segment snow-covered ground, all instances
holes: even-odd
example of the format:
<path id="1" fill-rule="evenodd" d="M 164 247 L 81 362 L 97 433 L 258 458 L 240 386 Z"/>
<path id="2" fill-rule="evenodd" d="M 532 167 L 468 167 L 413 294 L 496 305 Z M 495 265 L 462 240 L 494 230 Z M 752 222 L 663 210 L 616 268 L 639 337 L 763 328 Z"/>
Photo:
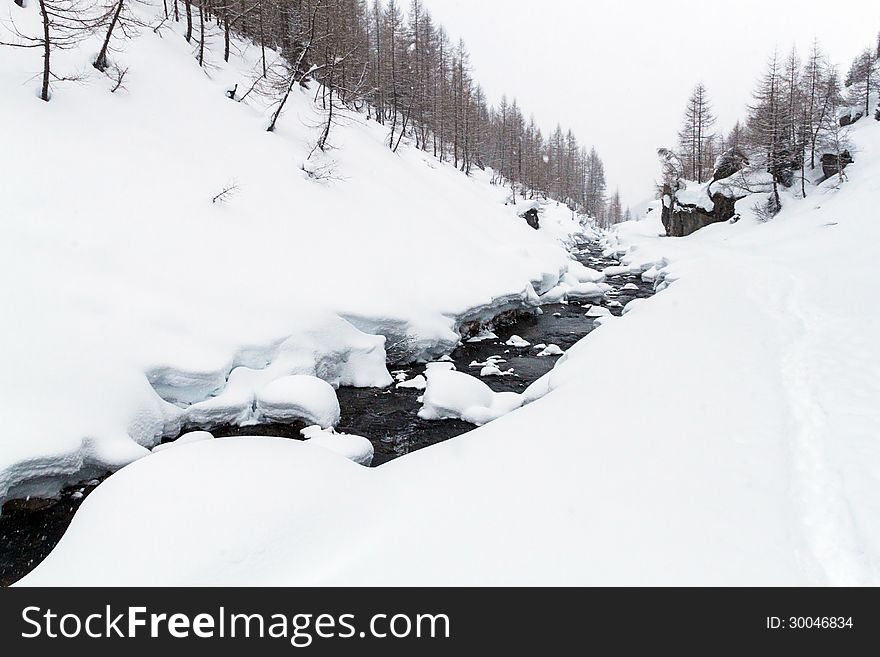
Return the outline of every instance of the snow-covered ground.
<path id="1" fill-rule="evenodd" d="M 409 146 L 394 154 L 386 147 L 387 131 L 359 114 L 341 112 L 331 134 L 332 151 L 308 159 L 324 118 L 313 103 L 314 91 L 297 87 L 274 134 L 266 132 L 269 101 L 252 94 L 243 104 L 226 98 L 227 89 L 247 90 L 258 68 L 259 49 L 235 40 L 230 64 L 222 62 L 222 35 L 210 34 L 207 70 L 201 70 L 175 24 L 156 32 L 146 27 L 114 57 L 127 71 L 124 88 L 111 94 L 112 82 L 89 65 L 100 45 L 96 39 L 52 56 L 57 74 L 86 73 L 82 84 L 58 83 L 49 104 L 36 98 L 41 58 L 37 49 L 4 48 L 0 57 L 0 150 L 0 213 L 4 233 L 0 245 L 0 297 L 5 319 L 0 328 L 3 371 L 0 377 L 0 502 L 12 496 L 53 494 L 62 483 L 89 477 L 145 456 L 163 435 L 176 434 L 182 421 L 207 426 L 220 421 L 255 422 L 261 389 L 287 375 L 316 375 L 335 385 L 389 385 L 385 351 L 408 357 L 451 349 L 457 342 L 456 319 L 490 313 L 495 304 L 531 301 L 557 284 L 570 259 L 562 243 L 579 227 L 566 209 L 546 204 L 541 231 L 535 231 L 516 215 L 524 208 L 504 205 L 508 192 L 489 184 L 490 173 L 477 171 L 471 178 Z M 4 3 L 19 30 L 27 34 L 39 30 L 37 2 L 26 8 Z M 161 3 L 136 8 L 155 25 Z M 211 200 L 232 182 L 238 189 L 224 204 Z"/>
<path id="2" fill-rule="evenodd" d="M 787 196 L 783 212 L 767 224 L 745 216 L 736 224 L 715 224 L 686 238 L 661 238 L 659 217 L 622 225 L 608 247 L 627 251 L 626 264 L 645 269 L 668 260 L 657 276 L 662 292 L 602 326 L 567 352 L 544 382 L 550 393 L 468 434 L 369 470 L 295 442 L 266 439 L 214 440 L 185 445 L 125 468 L 90 495 L 54 553 L 24 583 L 29 584 L 716 584 L 877 584 L 880 561 L 880 351 L 876 275 L 880 189 L 880 123 L 863 120 L 853 134 L 860 149 L 846 184 L 836 190 L 829 182 L 804 201 Z M 395 568 L 378 570 L 370 566 L 392 554 Z"/>

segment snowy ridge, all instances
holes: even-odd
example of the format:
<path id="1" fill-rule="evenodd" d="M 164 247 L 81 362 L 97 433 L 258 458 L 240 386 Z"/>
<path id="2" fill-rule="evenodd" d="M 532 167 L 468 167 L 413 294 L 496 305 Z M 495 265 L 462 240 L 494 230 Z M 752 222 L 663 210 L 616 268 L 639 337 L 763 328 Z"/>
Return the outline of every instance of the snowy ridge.
<path id="1" fill-rule="evenodd" d="M 259 48 L 235 39 L 229 65 L 222 62 L 222 34 L 209 25 L 207 67 L 201 70 L 175 24 L 167 23 L 157 32 L 145 27 L 113 57 L 128 70 L 123 88 L 111 93 L 114 83 L 89 65 L 99 47 L 98 37 L 52 56 L 58 73 L 84 72 L 83 84 L 57 84 L 50 103 L 37 100 L 31 75 L 41 67 L 39 53 L 31 49 L 4 49 L 0 65 L 0 118 L 9 126 L 0 160 L 5 237 L 0 246 L 0 274 L 5 281 L 0 298 L 13 320 L 0 329 L 5 369 L 0 394 L 6 425 L 0 448 L 0 501 L 19 495 L 53 495 L 63 483 L 119 467 L 145 455 L 162 437 L 176 434 L 184 422 L 209 425 L 222 415 L 251 422 L 258 390 L 276 376 L 315 375 L 335 385 L 387 385 L 386 349 L 401 360 L 448 350 L 458 341 L 456 318 L 520 298 L 533 280 L 558 279 L 570 260 L 563 243 L 580 227 L 562 210 L 548 204 L 546 228 L 535 232 L 505 202 L 506 192 L 489 184 L 491 173 L 478 171 L 470 178 L 425 153 L 404 146 L 395 155 L 386 147 L 387 131 L 356 113 L 341 113 L 330 137 L 331 150 L 310 157 L 322 115 L 313 102 L 314 90 L 296 88 L 274 133 L 265 132 L 271 101 L 253 94 L 243 104 L 227 98 L 227 90 L 248 88 L 258 67 Z M 17 28 L 28 34 L 39 29 L 37 6 L 8 6 Z M 157 25 L 161 3 L 135 7 L 148 24 Z M 211 200 L 234 182 L 236 191 L 222 203 Z"/>

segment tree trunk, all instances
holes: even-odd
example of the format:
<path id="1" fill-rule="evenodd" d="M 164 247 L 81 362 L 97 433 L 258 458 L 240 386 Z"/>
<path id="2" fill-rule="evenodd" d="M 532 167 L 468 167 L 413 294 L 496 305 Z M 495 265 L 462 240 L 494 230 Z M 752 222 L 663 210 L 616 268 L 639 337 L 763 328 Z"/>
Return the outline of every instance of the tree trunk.
<path id="1" fill-rule="evenodd" d="M 230 27 L 228 15 L 228 9 L 224 9 L 223 21 L 224 25 L 224 61 L 227 62 L 229 61 L 230 46 Z"/>
<path id="2" fill-rule="evenodd" d="M 42 18 L 44 35 L 43 39 L 44 55 L 41 95 L 42 100 L 48 102 L 50 99 L 49 92 L 50 70 L 50 54 L 51 46 L 49 24 L 50 26 L 50 19 L 45 4 L 45 0 L 39 0 L 40 9 Z"/>
<path id="3" fill-rule="evenodd" d="M 205 11 L 204 6 L 205 0 L 199 0 L 200 35 L 198 61 L 201 68 L 204 64 L 205 27 Z"/>
<path id="4" fill-rule="evenodd" d="M 259 28 L 262 63 L 262 69 L 263 77 L 266 77 L 267 72 L 266 65 L 265 43 L 263 13 L 263 2 L 260 0 L 259 5 Z"/>
<path id="5" fill-rule="evenodd" d="M 185 36 L 187 43 L 190 43 L 192 38 L 192 0 L 185 0 L 185 5 L 187 25 Z"/>
<path id="6" fill-rule="evenodd" d="M 94 63 L 94 67 L 98 70 L 103 71 L 107 68 L 107 54 L 113 31 L 119 19 L 123 6 L 124 0 L 118 0 L 116 8 L 100 51 Z"/>

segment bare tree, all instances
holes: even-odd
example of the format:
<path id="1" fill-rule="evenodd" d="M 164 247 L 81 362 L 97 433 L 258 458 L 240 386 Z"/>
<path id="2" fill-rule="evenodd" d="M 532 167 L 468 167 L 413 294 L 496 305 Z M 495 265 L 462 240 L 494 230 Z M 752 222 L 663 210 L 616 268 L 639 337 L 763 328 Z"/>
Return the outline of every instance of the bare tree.
<path id="1" fill-rule="evenodd" d="M 679 134 L 680 154 L 692 179 L 702 183 L 707 178 L 706 169 L 711 167 L 711 162 L 707 162 L 707 154 L 715 137 L 711 130 L 716 120 L 713 114 L 706 89 L 702 83 L 697 83 L 688 102 L 685 114 L 684 124 Z"/>
<path id="2" fill-rule="evenodd" d="M 845 85 L 850 91 L 851 98 L 854 104 L 864 104 L 864 116 L 870 115 L 870 96 L 880 85 L 880 73 L 878 73 L 878 61 L 870 49 L 866 49 L 854 60 L 845 80 Z"/>
<path id="3" fill-rule="evenodd" d="M 756 160 L 757 165 L 765 168 L 772 175 L 772 195 L 770 212 L 774 214 L 781 208 L 779 184 L 787 185 L 790 181 L 791 163 L 789 145 L 786 139 L 790 122 L 786 112 L 787 108 L 784 95 L 782 69 L 779 60 L 778 53 L 774 52 L 754 94 L 754 102 L 749 108 L 748 128 L 750 141 L 760 155 Z"/>
<path id="4" fill-rule="evenodd" d="M 13 22 L 12 29 L 15 39 L 11 42 L 0 42 L 4 46 L 41 49 L 43 53 L 43 67 L 41 77 L 40 99 L 48 102 L 51 97 L 51 81 L 77 81 L 82 77 L 78 75 L 59 76 L 52 69 L 51 56 L 54 51 L 72 49 L 95 30 L 94 7 L 83 0 L 38 0 L 41 19 L 41 32 L 35 35 L 22 33 Z"/>

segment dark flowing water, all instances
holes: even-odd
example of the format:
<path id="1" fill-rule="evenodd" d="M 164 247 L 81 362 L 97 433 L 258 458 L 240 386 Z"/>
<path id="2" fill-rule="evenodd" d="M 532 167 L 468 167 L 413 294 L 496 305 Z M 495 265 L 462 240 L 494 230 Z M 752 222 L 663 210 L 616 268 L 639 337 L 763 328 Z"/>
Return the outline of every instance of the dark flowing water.
<path id="1" fill-rule="evenodd" d="M 457 370 L 479 376 L 481 367 L 471 367 L 473 362 L 484 363 L 492 356 L 504 360 L 497 365 L 502 371 L 513 370 L 512 374 L 481 378 L 492 390 L 520 392 L 551 369 L 559 356 L 538 356 L 537 344 L 555 344 L 565 351 L 595 328 L 593 319 L 585 316 L 585 309 L 578 301 L 542 306 L 542 313 L 525 312 L 512 316 L 508 315 L 492 329 L 498 338 L 474 342 L 465 341 L 449 356 Z M 386 389 L 362 388 L 341 388 L 337 392 L 342 414 L 337 431 L 369 437 L 375 450 L 372 466 L 378 466 L 402 455 L 444 441 L 473 429 L 473 425 L 459 420 L 425 421 L 417 417 L 422 390 L 392 386 Z M 14 501 L 4 506 L 0 522 L 0 586 L 9 585 L 29 572 L 47 556 L 66 530 L 81 502 L 100 483 L 95 481 L 65 489 L 57 500 Z M 638 274 L 612 277 L 608 282 L 615 288 L 602 303 L 615 315 L 621 315 L 623 305 L 635 298 L 644 298 L 653 295 L 653 284 L 642 282 Z M 298 423 L 286 425 L 275 424 L 245 427 L 220 427 L 211 430 L 215 436 L 264 435 L 301 439 L 300 430 L 306 425 Z M 617 264 L 616 260 L 603 257 L 597 244 L 582 244 L 576 253 L 577 260 L 597 270 Z M 418 364 L 393 370 L 391 374 L 405 376 L 408 381 L 425 372 L 426 364 Z M 521 348 L 504 344 L 514 334 L 531 344 Z M 626 284 L 634 284 L 637 289 L 623 290 Z"/>

